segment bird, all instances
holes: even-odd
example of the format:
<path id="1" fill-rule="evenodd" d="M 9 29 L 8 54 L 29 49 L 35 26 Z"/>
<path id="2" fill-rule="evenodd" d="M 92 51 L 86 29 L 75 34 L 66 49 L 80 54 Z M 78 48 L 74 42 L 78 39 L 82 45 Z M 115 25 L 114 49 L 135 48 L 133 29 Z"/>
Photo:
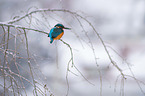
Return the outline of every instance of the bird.
<path id="1" fill-rule="evenodd" d="M 48 34 L 48 37 L 50 37 L 50 43 L 51 43 L 55 40 L 59 40 L 63 35 L 64 34 L 64 30 L 62 29 L 66 29 L 70 30 L 71 28 L 64 27 L 64 25 L 62 24 L 58 24 L 60 23 L 57 24 L 52 28 Z"/>

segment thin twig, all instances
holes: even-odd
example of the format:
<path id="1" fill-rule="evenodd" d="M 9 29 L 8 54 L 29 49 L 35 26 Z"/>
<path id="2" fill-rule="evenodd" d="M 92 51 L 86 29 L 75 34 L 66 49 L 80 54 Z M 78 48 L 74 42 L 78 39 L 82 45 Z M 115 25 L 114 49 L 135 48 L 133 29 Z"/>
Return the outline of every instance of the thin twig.
<path id="1" fill-rule="evenodd" d="M 69 63 L 72 62 L 72 67 L 74 67 L 81 75 L 87 82 L 94 86 L 94 84 L 89 81 L 82 73 L 75 65 L 73 59 L 73 54 L 71 46 L 67 43 L 61 39 L 58 39 L 61 41 L 66 45 L 68 46 L 71 52 L 71 58 L 69 62 L 68 61 L 68 65 L 69 67 Z M 68 69 L 69 71 L 69 68 Z"/>
<path id="2" fill-rule="evenodd" d="M 28 42 L 26 33 L 25 29 L 23 29 L 24 31 L 25 36 L 26 40 L 27 53 L 28 57 L 28 63 L 30 70 L 30 71 L 33 81 L 35 93 L 36 96 L 38 96 L 36 88 L 36 86 L 33 74 L 32 69 L 30 62 L 29 51 L 28 46 Z"/>
<path id="3" fill-rule="evenodd" d="M 81 27 L 85 33 L 85 34 L 88 39 L 91 46 L 90 46 L 93 52 L 94 57 L 97 68 L 98 74 L 99 72 L 100 82 L 100 96 L 102 96 L 102 77 L 101 72 L 99 66 L 97 62 L 97 58 L 95 52 L 95 50 L 90 38 L 89 37 L 82 24 L 78 18 L 76 17 Z"/>
<path id="4" fill-rule="evenodd" d="M 70 61 L 72 61 L 72 68 L 74 65 L 73 54 L 71 46 L 67 43 L 61 39 L 59 39 L 59 40 L 69 47 L 71 53 L 71 57 Z"/>
<path id="5" fill-rule="evenodd" d="M 5 52 L 4 57 L 3 70 L 4 82 L 4 94 L 3 92 L 4 96 L 5 96 L 5 92 L 6 94 L 5 90 L 6 92 L 6 80 L 4 70 L 6 62 L 6 57 L 7 53 L 6 52 L 7 50 L 5 48 L 5 44 L 4 46 Z M 5 43 L 5 38 L 6 38 L 5 34 L 6 32 L 4 27 L 2 25 L 2 27 L 4 34 L 4 38 L 3 42 Z"/>

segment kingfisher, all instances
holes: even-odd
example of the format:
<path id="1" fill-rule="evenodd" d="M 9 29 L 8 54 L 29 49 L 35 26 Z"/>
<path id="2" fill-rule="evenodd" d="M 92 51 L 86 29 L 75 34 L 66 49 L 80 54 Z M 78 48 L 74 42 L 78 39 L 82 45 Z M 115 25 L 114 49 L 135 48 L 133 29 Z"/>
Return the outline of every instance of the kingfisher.
<path id="1" fill-rule="evenodd" d="M 49 32 L 48 37 L 50 37 L 50 43 L 51 43 L 55 40 L 56 40 L 60 39 L 63 35 L 64 34 L 64 30 L 62 29 L 66 29 L 70 30 L 72 28 L 63 27 L 65 26 L 61 24 L 57 24 L 50 30 L 50 34 Z"/>

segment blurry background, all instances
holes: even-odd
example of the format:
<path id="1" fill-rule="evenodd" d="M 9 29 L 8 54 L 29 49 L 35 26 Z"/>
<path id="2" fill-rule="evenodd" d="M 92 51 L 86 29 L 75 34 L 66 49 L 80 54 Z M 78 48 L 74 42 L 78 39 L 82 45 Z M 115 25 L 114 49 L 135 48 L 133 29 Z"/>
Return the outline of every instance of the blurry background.
<path id="1" fill-rule="evenodd" d="M 47 32 L 51 31 L 50 30 L 55 24 L 60 23 L 64 24 L 64 26 L 72 28 L 72 31 L 64 30 L 66 34 L 61 38 L 72 47 L 74 63 L 83 76 L 74 68 L 69 67 L 73 73 L 69 72 L 67 73 L 67 69 L 68 63 L 71 57 L 70 51 L 68 47 L 60 41 L 56 41 L 51 44 L 49 43 L 50 41 L 46 34 L 31 31 L 27 31 L 29 48 L 30 57 L 30 61 L 33 68 L 34 76 L 38 86 L 43 90 L 43 86 L 46 84 L 48 88 L 53 94 L 55 96 L 63 96 L 67 94 L 68 87 L 66 77 L 67 76 L 69 84 L 69 96 L 100 96 L 100 87 L 102 86 L 102 96 L 145 96 L 145 87 L 143 82 L 145 81 L 145 63 L 145 21 L 145 0 L 77 0 L 0 0 L 0 22 L 5 22 L 13 19 L 18 18 L 32 11 L 39 9 L 47 8 L 54 9 L 67 9 L 71 11 L 76 12 L 90 21 L 102 38 L 107 47 L 112 58 L 123 71 L 123 73 L 130 76 L 126 76 L 127 79 L 123 82 L 121 76 L 119 78 L 120 73 L 111 63 L 106 53 L 102 44 L 95 33 L 92 29 L 90 25 L 81 18 L 75 16 L 71 14 L 63 12 L 51 12 L 37 13 L 26 18 L 14 24 L 36 29 Z M 9 62 L 11 69 L 16 73 L 20 70 L 20 74 L 32 82 L 27 59 L 27 55 L 25 43 L 25 38 L 22 31 L 23 30 L 19 31 L 11 27 L 10 34 L 9 47 L 8 49 L 11 49 L 8 54 Z M 3 30 L 4 29 L 0 28 L 0 43 L 1 41 L 0 49 L 1 67 L 4 61 L 4 48 L 3 43 L 4 37 Z M 26 89 L 26 94 L 25 91 L 19 91 L 24 95 L 33 96 L 33 89 L 31 85 L 26 80 L 22 80 Z M 134 75 L 140 81 L 140 88 L 136 80 L 132 78 L 132 74 L 129 69 L 130 67 Z M 14 60 L 15 50 L 20 54 L 16 54 L 16 55 L 21 58 Z M 102 79 L 102 85 L 100 83 L 100 78 L 99 74 L 98 69 L 100 70 Z M 96 58 L 91 47 L 92 43 L 95 50 Z M 3 81 L 2 72 L 1 73 L 1 77 L 0 84 L 3 85 Z M 21 86 L 23 85 L 19 77 L 14 78 L 19 81 Z M 3 87 L 0 87 L 0 94 L 3 94 Z M 87 82 L 83 77 L 84 76 L 90 82 L 94 84 L 94 85 Z M 96 65 L 95 57 L 97 62 L 99 66 L 98 68 Z M 8 95 L 13 96 L 11 92 Z M 46 92 L 48 96 L 51 94 Z M 16 65 L 19 65 L 17 70 Z M 6 87 L 9 87 L 9 82 Z M 6 26 L 4 30 L 7 30 Z M 74 72 L 77 76 L 73 74 Z"/>

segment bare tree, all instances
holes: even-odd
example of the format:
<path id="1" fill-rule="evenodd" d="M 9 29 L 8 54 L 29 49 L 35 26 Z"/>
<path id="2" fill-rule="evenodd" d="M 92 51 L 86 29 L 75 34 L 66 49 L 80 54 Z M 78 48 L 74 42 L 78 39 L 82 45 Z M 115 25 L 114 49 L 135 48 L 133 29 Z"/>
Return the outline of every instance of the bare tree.
<path id="1" fill-rule="evenodd" d="M 41 66 L 38 62 L 40 58 L 35 59 L 35 57 L 30 50 L 29 46 L 30 38 L 36 38 L 31 35 L 28 35 L 33 32 L 33 34 L 37 34 L 38 33 L 47 37 L 48 32 L 45 31 L 49 31 L 52 25 L 50 24 L 50 20 L 57 23 L 58 22 L 62 22 L 67 24 L 72 27 L 72 32 L 74 35 L 82 45 L 83 47 L 83 42 L 87 45 L 92 52 L 93 54 L 92 58 L 94 58 L 97 72 L 98 72 L 99 76 L 97 80 L 99 81 L 99 95 L 102 96 L 103 92 L 103 83 L 102 70 L 99 63 L 97 61 L 98 57 L 97 56 L 95 44 L 99 41 L 103 47 L 102 47 L 105 52 L 110 64 L 112 64 L 112 67 L 116 69 L 119 73 L 119 74 L 114 85 L 116 86 L 119 78 L 121 78 L 121 82 L 120 95 L 124 96 L 124 85 L 126 81 L 127 78 L 132 78 L 137 84 L 143 94 L 145 95 L 141 85 L 145 85 L 143 84 L 145 83 L 137 79 L 132 71 L 131 67 L 127 61 L 123 59 L 122 58 L 113 48 L 107 45 L 101 37 L 99 33 L 91 22 L 90 20 L 86 19 L 86 17 L 84 13 L 74 12 L 69 10 L 61 9 L 39 9 L 26 13 L 22 16 L 14 18 L 14 19 L 7 22 L 0 22 L 0 28 L 1 26 L 0 33 L 0 58 L 1 56 L 0 63 L 0 70 L 1 68 L 0 76 L 1 80 L 0 85 L 1 89 L 0 94 L 2 96 L 12 96 L 10 95 L 19 96 L 24 95 L 28 96 L 27 93 L 28 95 L 26 88 L 34 88 L 30 91 L 33 92 L 33 96 L 53 96 L 56 94 L 55 93 L 51 91 L 45 82 L 45 75 L 44 77 L 42 70 L 38 67 Z M 70 60 L 69 58 L 67 65 L 66 63 L 67 68 L 66 75 L 66 85 L 67 83 L 66 95 L 69 95 L 70 86 L 68 77 L 70 73 L 76 76 L 80 75 L 81 76 L 82 76 L 85 81 L 92 85 L 96 85 L 90 81 L 77 66 L 75 62 L 75 58 L 80 58 L 75 56 L 73 46 L 71 46 L 71 44 L 64 40 L 60 39 L 59 41 L 62 42 L 63 46 L 67 46 L 65 50 L 69 50 L 70 54 Z M 120 59 L 125 62 L 126 65 L 130 71 L 131 74 L 126 74 L 123 72 L 123 68 L 119 65 L 117 60 L 113 59 L 110 52 L 117 54 L 117 56 L 120 56 Z M 81 28 L 81 32 L 75 32 L 75 24 L 69 23 L 73 21 L 75 21 L 77 25 Z M 68 17 L 63 17 L 61 16 L 65 14 Z M 79 34 L 83 35 L 83 37 L 82 38 Z M 98 39 L 93 39 L 94 37 Z M 77 74 L 74 72 L 78 72 Z"/>

